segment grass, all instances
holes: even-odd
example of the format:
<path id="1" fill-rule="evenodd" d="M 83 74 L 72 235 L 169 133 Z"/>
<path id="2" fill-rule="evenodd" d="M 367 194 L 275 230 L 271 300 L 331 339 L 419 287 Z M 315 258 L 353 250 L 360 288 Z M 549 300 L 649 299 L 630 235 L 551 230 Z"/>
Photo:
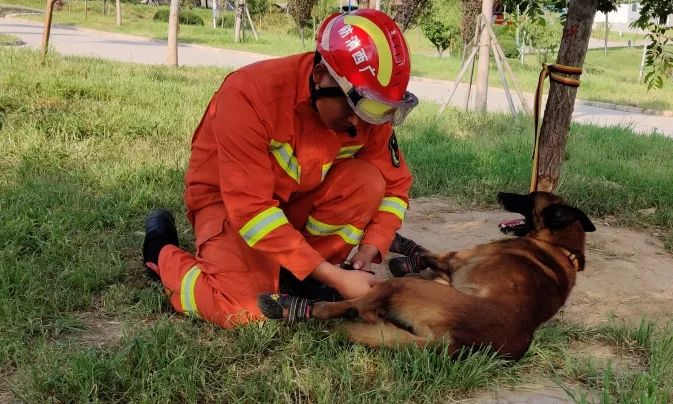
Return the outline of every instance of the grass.
<path id="1" fill-rule="evenodd" d="M 626 42 L 630 40 L 635 44 L 641 44 L 641 45 L 645 42 L 645 38 L 644 34 L 640 34 L 632 32 L 623 32 L 610 30 L 608 33 L 608 41 L 613 42 Z M 590 37 L 597 39 L 604 40 L 605 36 L 604 25 L 600 26 L 594 26 Z"/>
<path id="2" fill-rule="evenodd" d="M 0 46 L 12 46 L 19 45 L 23 42 L 20 39 L 12 35 L 6 34 L 0 34 Z"/>
<path id="3" fill-rule="evenodd" d="M 448 361 L 434 350 L 371 350 L 352 344 L 312 323 L 289 329 L 275 323 L 255 324 L 228 332 L 174 315 L 158 287 L 143 278 L 140 260 L 142 217 L 152 206 L 164 206 L 177 213 L 179 231 L 186 248 L 193 248 L 182 204 L 182 183 L 192 131 L 226 71 L 213 68 L 170 68 L 122 64 L 82 58 L 49 57 L 47 68 L 40 68 L 36 51 L 1 47 L 0 56 L 0 199 L 0 401 L 9 393 L 28 402 L 100 401 L 109 402 L 147 401 L 154 402 L 270 401 L 353 402 L 445 401 L 465 397 L 475 390 L 511 384 L 542 375 L 558 380 L 581 399 L 587 391 L 616 399 L 635 398 L 645 402 L 664 402 L 673 387 L 671 329 L 648 324 L 639 328 L 627 325 L 593 329 L 556 320 L 542 328 L 525 360 L 514 364 L 503 363 L 486 352 L 467 353 L 462 361 Z M 448 195 L 470 206 L 493 207 L 496 190 L 525 191 L 528 178 L 531 136 L 528 120 L 497 115 L 479 115 L 450 111 L 437 118 L 435 106 L 422 105 L 398 133 L 416 178 L 413 195 Z M 637 136 L 626 130 L 573 125 L 560 192 L 596 217 L 615 216 L 624 224 L 660 226 L 671 248 L 673 240 L 673 141 L 659 136 Z M 590 338 L 635 353 L 644 366 L 637 372 L 623 372 L 571 352 L 572 343 Z M 107 328 L 110 321 L 123 325 L 120 339 Z M 657 207 L 657 214 L 641 218 L 638 209 Z M 97 334 L 92 323 L 104 327 Z"/>
<path id="4" fill-rule="evenodd" d="M 673 98 L 669 96 L 673 91 L 673 80 L 669 81 L 662 89 L 648 91 L 645 85 L 637 80 L 643 49 L 625 48 L 609 49 L 607 57 L 601 48 L 588 51 L 581 87 L 577 98 L 625 105 L 664 110 L 673 110 Z M 247 41 L 240 43 L 233 42 L 233 28 L 228 28 L 213 30 L 211 24 L 211 11 L 194 7 L 195 12 L 203 18 L 206 26 L 181 26 L 179 36 L 181 42 L 205 44 L 212 46 L 279 56 L 315 49 L 312 40 L 307 39 L 305 49 L 299 37 L 293 33 L 291 20 L 283 14 L 275 14 L 257 23 L 261 40 L 255 42 L 249 34 Z M 123 3 L 123 26 L 115 26 L 114 2 L 108 2 L 112 11 L 104 16 L 102 1 L 89 1 L 88 18 L 84 14 L 84 1 L 70 1 L 63 10 L 55 13 L 54 23 L 143 36 L 158 39 L 167 39 L 167 28 L 165 23 L 152 21 L 153 14 L 162 7 Z M 460 53 L 456 52 L 452 55 L 438 58 L 434 47 L 422 34 L 419 29 L 411 29 L 406 35 L 412 54 L 412 75 L 454 81 L 461 67 Z M 535 56 L 529 56 L 523 65 L 514 60 L 510 60 L 520 88 L 524 91 L 533 92 L 537 85 L 540 66 Z M 41 0 L 11 0 L 11 4 L 43 9 Z M 502 87 L 495 63 L 491 63 L 489 86 Z M 38 15 L 25 17 L 42 22 L 42 17 Z M 229 21 L 233 18 L 230 13 L 226 15 Z M 466 83 L 469 79 L 469 74 L 463 79 Z"/>

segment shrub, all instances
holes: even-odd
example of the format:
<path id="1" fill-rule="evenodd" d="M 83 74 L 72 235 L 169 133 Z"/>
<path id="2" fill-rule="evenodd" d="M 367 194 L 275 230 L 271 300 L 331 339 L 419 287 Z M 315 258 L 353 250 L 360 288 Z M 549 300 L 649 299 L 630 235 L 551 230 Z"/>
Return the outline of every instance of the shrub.
<path id="1" fill-rule="evenodd" d="M 501 37 L 503 38 L 498 38 L 506 58 L 511 59 L 517 59 L 519 56 L 519 50 L 514 39 L 508 36 Z"/>
<path id="2" fill-rule="evenodd" d="M 300 32 L 304 32 L 303 33 L 304 39 L 308 39 L 310 40 L 314 39 L 313 36 L 313 29 L 310 27 L 304 27 L 302 31 L 302 28 L 296 26 L 292 26 L 286 30 L 286 34 L 297 37 L 301 37 Z"/>
<path id="3" fill-rule="evenodd" d="M 179 17 L 179 24 L 184 25 L 204 25 L 203 19 L 193 12 L 189 10 L 180 10 Z M 164 22 L 168 22 L 170 13 L 169 9 L 161 9 L 156 12 L 153 18 L 154 21 Z"/>
<path id="4" fill-rule="evenodd" d="M 256 17 L 261 17 L 265 15 L 269 10 L 270 5 L 268 0 L 246 0 L 246 3 L 251 16 Z"/>
<path id="5" fill-rule="evenodd" d="M 530 29 L 530 36 L 531 44 L 536 50 L 536 55 L 539 63 L 548 63 L 557 51 L 559 47 L 562 34 L 562 28 L 561 24 L 553 21 L 547 21 L 547 24 L 533 25 Z"/>
<path id="6" fill-rule="evenodd" d="M 450 26 L 449 24 L 433 18 L 434 19 L 427 19 L 423 20 L 422 27 L 423 32 L 426 37 L 436 47 L 439 57 L 442 57 L 444 50 L 449 49 L 449 52 L 459 46 L 460 40 L 460 30 L 458 27 Z"/>
<path id="7" fill-rule="evenodd" d="M 314 6 L 312 11 L 312 15 L 316 20 L 317 25 L 328 16 L 333 13 L 339 12 L 339 8 L 333 0 L 318 0 Z"/>
<path id="8" fill-rule="evenodd" d="M 504 27 L 497 25 L 493 27 L 494 31 L 506 57 L 510 59 L 517 59 L 519 56 L 519 50 L 516 43 L 515 39 L 511 32 Z"/>
<path id="9" fill-rule="evenodd" d="M 270 32 L 279 33 L 286 33 L 288 29 L 292 27 L 296 27 L 291 17 L 287 14 L 276 7 L 272 7 L 270 11 L 260 19 L 259 25 L 260 25 L 259 29 Z M 296 30 L 295 32 L 291 35 L 296 35 Z"/>
<path id="10" fill-rule="evenodd" d="M 221 13 L 216 22 L 217 27 L 228 28 L 233 28 L 235 24 L 235 15 L 234 15 L 230 13 Z"/>

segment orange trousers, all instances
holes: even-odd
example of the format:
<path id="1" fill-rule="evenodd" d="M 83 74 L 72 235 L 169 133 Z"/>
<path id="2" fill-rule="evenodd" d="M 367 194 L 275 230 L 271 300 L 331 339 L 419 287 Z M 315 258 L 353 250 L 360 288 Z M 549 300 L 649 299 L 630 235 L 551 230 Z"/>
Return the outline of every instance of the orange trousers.
<path id="1" fill-rule="evenodd" d="M 226 218 L 226 211 L 223 203 L 207 207 L 195 213 L 193 225 L 196 237 L 196 251 L 194 255 L 175 246 L 166 246 L 161 250 L 158 265 L 160 278 L 174 308 L 177 312 L 193 315 L 227 328 L 263 317 L 257 306 L 257 296 L 262 293 L 278 292 L 280 265 L 249 247 Z M 281 206 L 291 224 L 304 235 L 310 245 L 332 264 L 338 264 L 347 258 L 359 239 L 353 236 L 358 230 L 363 231 L 378 209 L 385 192 L 385 182 L 379 170 L 368 161 L 349 159 L 337 163 L 331 169 L 322 184 L 312 192 L 303 194 Z M 307 230 L 309 216 L 322 228 L 336 229 L 345 227 L 347 232 L 328 234 Z"/>

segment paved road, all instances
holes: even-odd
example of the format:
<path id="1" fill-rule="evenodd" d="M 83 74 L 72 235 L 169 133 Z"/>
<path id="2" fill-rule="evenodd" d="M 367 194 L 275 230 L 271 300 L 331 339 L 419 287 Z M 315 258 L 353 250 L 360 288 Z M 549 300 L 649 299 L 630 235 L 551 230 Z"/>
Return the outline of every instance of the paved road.
<path id="1" fill-rule="evenodd" d="M 165 57 L 166 42 L 118 34 L 69 27 L 55 26 L 52 30 L 50 43 L 60 54 L 96 57 L 127 62 L 147 64 L 163 64 Z M 640 133 L 648 133 L 655 131 L 673 137 L 673 117 L 656 116 L 595 107 L 578 100 L 576 104 L 573 121 L 583 123 L 591 123 L 603 126 L 628 126 Z M 266 55 L 194 45 L 181 44 L 179 51 L 179 64 L 184 65 L 209 65 L 225 67 L 238 67 L 272 57 Z M 30 47 L 40 47 L 42 27 L 37 23 L 11 18 L 0 18 L 0 32 L 17 36 Z M 446 98 L 452 82 L 413 77 L 409 88 L 422 99 L 441 102 Z M 489 88 L 488 110 L 502 112 L 509 111 L 503 89 Z M 467 90 L 467 85 L 460 85 L 450 104 L 463 106 Z M 524 94 L 531 104 L 532 94 Z M 515 96 L 514 102 L 517 108 L 521 106 Z"/>

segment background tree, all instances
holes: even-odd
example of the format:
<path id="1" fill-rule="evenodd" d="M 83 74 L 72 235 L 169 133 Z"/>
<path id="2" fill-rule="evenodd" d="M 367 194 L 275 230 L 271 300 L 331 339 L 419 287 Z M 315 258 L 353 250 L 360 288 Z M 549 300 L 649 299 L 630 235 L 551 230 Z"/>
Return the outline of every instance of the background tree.
<path id="1" fill-rule="evenodd" d="M 537 59 L 540 64 L 549 62 L 558 51 L 562 34 L 563 28 L 561 24 L 553 18 L 544 18 L 543 21 L 546 21 L 542 24 L 532 24 L 528 29 L 528 40 L 535 52 Z"/>
<path id="2" fill-rule="evenodd" d="M 302 47 L 305 47 L 305 42 L 304 28 L 312 26 L 312 18 L 311 14 L 316 0 L 290 0 L 288 3 L 288 12 L 292 17 L 297 27 L 300 36 L 302 40 Z"/>
<path id="3" fill-rule="evenodd" d="M 458 0 L 434 0 L 420 18 L 420 25 L 425 36 L 436 47 L 439 57 L 442 57 L 444 51 L 448 49 L 450 54 L 452 50 L 457 49 L 461 41 L 459 25 L 460 6 Z"/>
<path id="4" fill-rule="evenodd" d="M 544 27 L 547 23 L 544 14 L 542 1 L 511 2 L 508 2 L 510 8 L 506 18 L 506 29 L 514 38 L 517 47 L 519 51 L 520 63 L 524 63 L 527 47 L 531 45 L 532 40 L 531 35 L 534 31 L 540 37 L 545 35 Z"/>
<path id="5" fill-rule="evenodd" d="M 645 30 L 649 32 L 646 37 L 649 42 L 647 48 L 645 65 L 649 68 L 649 72 L 645 75 L 645 82 L 648 86 L 648 89 L 655 88 L 662 88 L 665 80 L 670 77 L 673 70 L 673 52 L 670 46 L 673 42 L 673 26 L 666 26 L 666 20 L 669 14 L 673 14 L 673 1 L 669 0 L 644 0 L 640 2 L 640 18 L 631 25 Z"/>
<path id="6" fill-rule="evenodd" d="M 180 0 L 171 0 L 170 6 L 168 28 L 167 54 L 166 63 L 167 65 L 176 66 L 178 65 L 178 43 L 177 41 L 178 33 Z"/>
<path id="7" fill-rule="evenodd" d="M 121 4 L 121 0 L 116 0 L 116 24 L 117 26 L 121 26 L 122 24 L 122 17 Z"/>
<path id="8" fill-rule="evenodd" d="M 482 0 L 461 0 L 462 19 L 461 22 L 461 34 L 464 44 L 470 43 L 475 35 L 476 17 L 481 14 L 481 8 Z"/>
<path id="9" fill-rule="evenodd" d="M 420 16 L 424 14 L 430 4 L 430 0 L 401 0 L 401 5 L 397 7 L 393 18 L 404 32 L 413 25 L 417 23 Z"/>
<path id="10" fill-rule="evenodd" d="M 448 49 L 450 54 L 451 51 L 457 48 L 461 38 L 459 28 L 436 19 L 428 19 L 423 21 L 421 25 L 423 32 L 426 37 L 436 48 L 440 59 L 443 55 L 444 51 Z"/>

